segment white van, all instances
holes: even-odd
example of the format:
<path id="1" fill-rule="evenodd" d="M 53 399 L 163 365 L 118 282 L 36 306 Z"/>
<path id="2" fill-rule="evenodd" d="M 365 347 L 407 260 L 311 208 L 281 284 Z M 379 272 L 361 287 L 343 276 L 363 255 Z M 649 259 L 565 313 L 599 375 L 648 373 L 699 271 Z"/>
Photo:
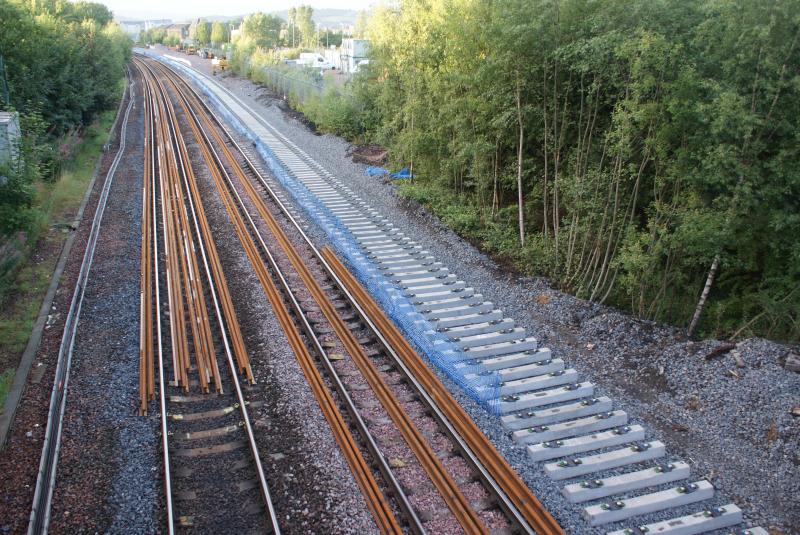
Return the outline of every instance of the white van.
<path id="1" fill-rule="evenodd" d="M 317 68 L 324 70 L 330 69 L 333 67 L 320 53 L 301 53 L 299 58 L 297 61 L 297 65 L 308 67 Z"/>

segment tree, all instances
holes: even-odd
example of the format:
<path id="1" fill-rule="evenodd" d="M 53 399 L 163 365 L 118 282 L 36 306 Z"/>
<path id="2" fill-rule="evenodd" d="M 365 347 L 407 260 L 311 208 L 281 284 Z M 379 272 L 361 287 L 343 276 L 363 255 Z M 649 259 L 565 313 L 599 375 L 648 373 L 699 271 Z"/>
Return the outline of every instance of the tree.
<path id="1" fill-rule="evenodd" d="M 308 5 L 300 5 L 296 10 L 296 26 L 299 31 L 300 41 L 306 47 L 312 47 L 316 45 L 316 39 L 315 26 L 312 18 L 313 16 L 313 8 Z"/>
<path id="2" fill-rule="evenodd" d="M 201 45 L 206 45 L 210 44 L 211 40 L 211 24 L 207 22 L 202 19 L 199 19 L 196 26 L 194 38 L 197 43 Z"/>
<path id="3" fill-rule="evenodd" d="M 113 20 L 113 14 L 104 4 L 93 2 L 80 1 L 70 4 L 64 19 L 70 22 L 81 22 L 86 19 L 92 20 L 100 26 L 104 26 Z"/>
<path id="4" fill-rule="evenodd" d="M 362 39 L 366 38 L 367 31 L 369 22 L 369 14 L 367 10 L 362 10 L 358 12 L 354 26 L 353 37 L 358 39 Z"/>
<path id="5" fill-rule="evenodd" d="M 227 24 L 218 21 L 213 23 L 211 31 L 210 39 L 214 46 L 218 46 L 229 41 L 229 33 Z"/>
<path id="6" fill-rule="evenodd" d="M 297 11 L 295 7 L 291 7 L 288 11 L 289 38 L 291 47 L 294 48 L 295 44 L 295 35 L 297 31 Z"/>
<path id="7" fill-rule="evenodd" d="M 0 186 L 0 234 L 23 229 L 29 220 L 31 202 L 35 192 L 35 181 L 56 179 L 54 171 L 59 167 L 59 154 L 55 147 L 57 137 L 71 129 L 78 129 L 89 124 L 99 112 L 112 108 L 119 95 L 120 81 L 124 74 L 124 65 L 130 58 L 131 41 L 118 25 L 111 22 L 111 14 L 102 5 L 82 2 L 75 4 L 45 1 L 40 3 L 0 2 L 0 44 L 8 82 L 9 100 L 0 100 L 1 109 L 19 112 L 22 140 L 19 161 L 7 165 L 0 172 L 6 178 Z"/>
<path id="8" fill-rule="evenodd" d="M 258 12 L 245 17 L 242 24 L 242 31 L 243 35 L 252 41 L 258 46 L 264 48 L 271 48 L 277 45 L 282 23 L 281 19 L 275 16 Z"/>
<path id="9" fill-rule="evenodd" d="M 516 0 L 477 2 L 470 0 L 405 0 L 372 8 L 365 33 L 360 13 L 355 34 L 371 39 L 370 64 L 346 86 L 353 99 L 326 97 L 303 110 L 321 114 L 337 109 L 334 129 L 387 146 L 393 166 L 412 166 L 416 181 L 405 190 L 434 207 L 446 223 L 492 251 L 513 259 L 523 271 L 550 277 L 556 285 L 581 297 L 622 307 L 642 318 L 665 321 L 705 334 L 755 334 L 800 340 L 800 169 L 796 119 L 800 114 L 800 29 L 797 0 L 766 2 L 615 0 Z M 314 45 L 312 11 L 302 6 L 288 11 L 292 44 Z"/>
<path id="10" fill-rule="evenodd" d="M 388 146 L 397 165 L 412 165 L 426 188 L 448 201 L 442 213 L 448 218 L 458 210 L 457 227 L 489 247 L 518 259 L 523 268 L 552 277 L 557 284 L 583 297 L 625 307 L 642 317 L 696 326 L 699 333 L 775 333 L 783 337 L 800 337 L 800 301 L 796 297 L 800 275 L 800 184 L 797 179 L 796 120 L 800 105 L 797 2 L 654 2 L 646 0 L 510 0 L 500 3 L 459 0 L 405 0 L 396 8 L 375 8 L 367 30 L 372 44 L 371 62 L 358 108 L 374 139 Z"/>

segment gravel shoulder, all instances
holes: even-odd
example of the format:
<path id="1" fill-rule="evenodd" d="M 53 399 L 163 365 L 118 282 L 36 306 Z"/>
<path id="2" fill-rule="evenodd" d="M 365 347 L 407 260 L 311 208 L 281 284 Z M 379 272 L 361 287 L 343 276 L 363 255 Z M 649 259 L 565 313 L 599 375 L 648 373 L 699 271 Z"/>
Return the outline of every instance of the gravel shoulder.
<path id="1" fill-rule="evenodd" d="M 70 533 L 93 531 L 115 533 L 156 531 L 161 492 L 158 477 L 158 416 L 139 417 L 136 411 L 139 370 L 139 290 L 141 226 L 143 161 L 143 118 L 140 80 L 136 79 L 135 90 L 136 101 L 129 120 L 125 152 L 113 179 L 88 281 L 75 340 L 57 482 L 53 500 L 51 529 L 55 532 Z"/>
<path id="2" fill-rule="evenodd" d="M 598 394 L 611 396 L 617 408 L 628 411 L 633 423 L 643 423 L 648 430 L 648 438 L 664 440 L 671 458 L 690 461 L 694 479 L 707 478 L 718 488 L 717 505 L 732 501 L 742 507 L 749 522 L 775 528 L 780 533 L 800 533 L 800 421 L 789 414 L 792 408 L 800 405 L 800 375 L 783 368 L 783 361 L 793 348 L 761 339 L 740 341 L 735 350 L 709 361 L 704 357 L 721 341 L 690 341 L 677 329 L 636 319 L 611 308 L 589 303 L 553 289 L 545 279 L 524 277 L 509 271 L 449 230 L 418 204 L 399 197 L 393 184 L 363 175 L 366 166 L 352 162 L 347 155 L 350 145 L 339 137 L 315 134 L 269 92 L 246 80 L 227 74 L 216 78 L 366 200 L 401 229 L 440 259 L 459 258 L 458 264 L 448 266 L 553 351 L 598 386 Z M 520 448 L 515 447 L 499 423 L 450 385 L 459 400 L 569 532 L 591 532 L 541 472 L 540 466 L 529 462 Z M 210 75 L 208 63 L 191 56 L 193 66 Z M 666 517 L 650 514 L 648 521 Z"/>

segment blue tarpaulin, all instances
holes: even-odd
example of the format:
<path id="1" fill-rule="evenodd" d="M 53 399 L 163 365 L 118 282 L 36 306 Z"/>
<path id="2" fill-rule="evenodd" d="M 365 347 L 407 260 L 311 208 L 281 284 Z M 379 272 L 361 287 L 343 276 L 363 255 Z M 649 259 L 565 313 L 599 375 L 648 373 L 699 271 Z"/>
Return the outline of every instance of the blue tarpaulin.
<path id="1" fill-rule="evenodd" d="M 386 169 L 381 167 L 373 166 L 369 166 L 365 171 L 365 175 L 370 176 L 379 176 L 388 175 L 395 179 L 407 179 L 412 178 L 408 168 L 404 168 L 399 171 L 395 173 L 391 173 Z"/>
<path id="2" fill-rule="evenodd" d="M 404 168 L 399 171 L 391 174 L 391 177 L 397 179 L 408 179 L 413 177 L 410 173 L 408 168 Z"/>
<path id="3" fill-rule="evenodd" d="M 365 175 L 370 176 L 381 176 L 390 173 L 387 169 L 381 167 L 373 166 L 369 166 L 365 171 Z"/>

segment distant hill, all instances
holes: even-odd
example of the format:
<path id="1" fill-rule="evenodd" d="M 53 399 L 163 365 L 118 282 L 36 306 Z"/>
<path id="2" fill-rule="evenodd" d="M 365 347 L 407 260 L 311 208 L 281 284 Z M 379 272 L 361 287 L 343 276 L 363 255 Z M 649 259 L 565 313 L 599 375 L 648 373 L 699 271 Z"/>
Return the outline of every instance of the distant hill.
<path id="1" fill-rule="evenodd" d="M 332 29 L 337 28 L 342 24 L 345 26 L 350 26 L 354 25 L 359 11 L 346 9 L 314 9 L 313 16 L 313 21 L 323 27 L 327 27 Z M 272 14 L 276 15 L 285 20 L 288 20 L 288 9 L 284 10 L 271 12 Z"/>
<path id="2" fill-rule="evenodd" d="M 204 16 L 200 17 L 209 22 L 229 22 L 233 21 L 242 20 L 246 15 L 229 16 L 217 15 L 212 15 L 208 16 Z"/>
<path id="3" fill-rule="evenodd" d="M 359 11 L 346 9 L 315 9 L 313 15 L 313 20 L 321 26 L 333 29 L 339 28 L 343 24 L 345 27 L 354 26 Z M 201 16 L 205 21 L 214 22 L 218 21 L 221 22 L 241 21 L 247 14 L 241 14 L 234 16 L 215 15 Z M 273 11 L 269 13 L 275 15 L 288 22 L 288 9 L 279 11 Z M 196 18 L 176 17 L 170 17 L 174 20 L 180 22 L 190 22 Z M 127 20 L 131 19 L 142 20 L 140 17 L 119 17 L 123 20 Z"/>

